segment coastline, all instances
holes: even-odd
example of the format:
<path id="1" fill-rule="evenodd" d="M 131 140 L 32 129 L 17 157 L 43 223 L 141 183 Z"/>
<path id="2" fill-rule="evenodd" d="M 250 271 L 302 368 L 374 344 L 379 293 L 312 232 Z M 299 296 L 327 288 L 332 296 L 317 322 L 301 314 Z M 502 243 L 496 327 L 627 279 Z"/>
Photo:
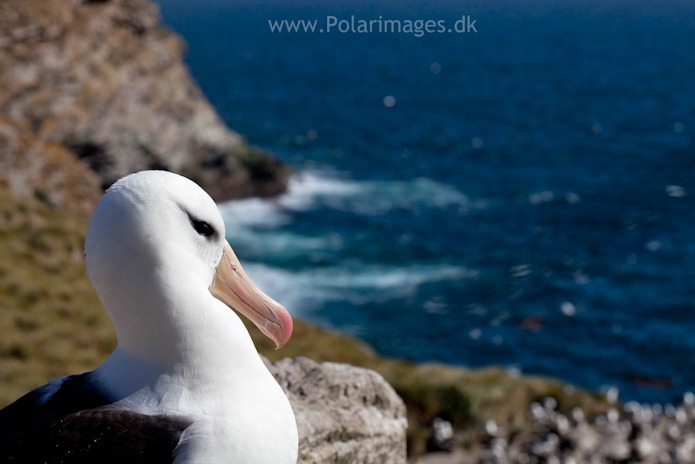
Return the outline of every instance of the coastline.
<path id="1" fill-rule="evenodd" d="M 688 394 L 681 405 L 642 405 L 632 402 L 620 405 L 612 392 L 610 400 L 605 396 L 575 388 L 556 379 L 523 375 L 497 367 L 470 369 L 439 364 L 417 364 L 404 360 L 380 357 L 371 347 L 356 339 L 297 320 L 292 341 L 281 350 L 275 350 L 270 341 L 253 327 L 250 332 L 259 351 L 272 361 L 306 356 L 318 362 L 331 361 L 369 368 L 381 374 L 403 399 L 408 409 L 408 449 L 410 462 L 429 464 L 504 462 L 598 462 L 613 463 L 633 459 L 645 462 L 689 461 L 695 454 L 695 397 Z M 4 335 L 0 341 L 0 408 L 52 378 L 93 369 L 109 355 L 116 342 L 112 327 L 87 279 L 81 252 L 88 221 L 77 214 L 58 210 L 40 199 L 14 196 L 6 188 L 0 187 L 0 329 Z M 432 423 L 437 416 L 453 424 L 453 453 L 438 452 Z"/>
<path id="2" fill-rule="evenodd" d="M 0 407 L 7 405 L 24 393 L 43 384 L 52 378 L 93 369 L 109 355 L 116 343 L 115 333 L 87 278 L 81 250 L 88 223 L 79 215 L 59 210 L 36 198 L 17 197 L 4 188 L 0 188 L 0 301 L 0 331 L 5 334 L 0 341 Z M 431 422 L 436 416 L 450 420 L 457 430 L 466 430 L 477 436 L 489 419 L 511 430 L 523 430 L 528 424 L 527 410 L 530 404 L 548 396 L 556 398 L 561 411 L 567 414 L 575 407 L 581 406 L 590 417 L 606 410 L 609 405 L 600 395 L 576 389 L 566 389 L 564 383 L 554 379 L 514 374 L 497 367 L 472 370 L 438 364 L 417 364 L 404 360 L 382 358 L 362 341 L 297 320 L 292 340 L 284 349 L 278 350 L 253 327 L 250 331 L 259 351 L 273 361 L 288 357 L 306 356 L 318 362 L 331 361 L 369 368 L 380 373 L 406 402 L 410 427 L 408 433 L 410 455 L 425 453 L 432 435 Z"/>
<path id="3" fill-rule="evenodd" d="M 160 26 L 155 7 L 141 0 L 131 2 L 112 1 L 107 5 L 71 5 L 57 25 L 44 21 L 54 13 L 29 11 L 28 16 L 38 24 L 0 24 L 4 35 L 18 51 L 11 60 L 4 56 L 0 70 L 9 90 L 0 97 L 10 113 L 0 115 L 2 157 L 11 168 L 0 174 L 0 332 L 0 408 L 49 379 L 95 368 L 115 348 L 115 334 L 87 279 L 81 252 L 88 218 L 102 191 L 114 178 L 133 170 L 151 168 L 175 170 L 196 180 L 218 200 L 253 196 L 274 197 L 286 190 L 291 173 L 289 166 L 248 145 L 243 137 L 227 128 L 192 80 L 181 60 L 184 45 L 175 35 Z M 620 404 L 612 405 L 604 396 L 572 387 L 557 379 L 519 374 L 494 366 L 474 370 L 440 364 L 422 364 L 379 356 L 370 346 L 356 339 L 298 320 L 291 344 L 279 352 L 252 327 L 250 331 L 259 351 L 273 361 L 304 356 L 315 360 L 345 363 L 376 370 L 393 386 L 408 406 L 410 456 L 418 456 L 433 448 L 433 419 L 441 417 L 452 424 L 458 451 L 453 454 L 431 454 L 420 459 L 423 464 L 478 459 L 504 462 L 500 456 L 530 456 L 533 443 L 554 443 L 551 433 L 560 440 L 584 424 L 602 436 L 615 436 L 622 447 L 613 453 L 616 460 L 634 455 L 644 459 L 660 454 L 639 451 L 648 446 L 684 457 L 691 433 L 677 412 L 648 415 L 632 405 L 623 416 Z M 81 81 L 84 92 L 67 112 L 60 104 L 61 89 L 46 84 L 41 60 L 30 62 L 39 47 L 53 57 L 55 43 L 77 45 L 85 37 L 92 41 L 99 26 L 112 31 L 117 39 L 106 45 L 105 55 L 123 45 L 126 72 L 96 88 L 90 83 L 114 72 L 114 62 L 99 61 L 100 73 Z M 116 109 L 110 102 L 124 96 L 125 82 L 134 82 L 137 96 Z M 564 435 L 556 432 L 580 407 L 586 419 L 576 420 Z M 543 406 L 545 417 L 532 413 L 549 398 L 557 402 L 557 408 Z M 173 109 L 156 108 L 173 92 Z M 85 63 L 62 61 L 64 71 Z M 9 2 L 20 12 L 32 3 Z M 38 115 L 37 100 L 52 110 Z M 643 435 L 628 435 L 626 421 Z M 194 117 L 167 118 L 166 111 Z M 147 116 L 129 121 L 140 110 Z M 686 421 L 691 419 L 695 412 L 687 408 Z M 669 432 L 676 423 L 684 427 L 676 432 Z M 89 100 L 91 94 L 101 95 L 103 99 Z M 142 36 L 151 41 L 144 48 Z M 139 144 L 128 144 L 139 137 Z"/>

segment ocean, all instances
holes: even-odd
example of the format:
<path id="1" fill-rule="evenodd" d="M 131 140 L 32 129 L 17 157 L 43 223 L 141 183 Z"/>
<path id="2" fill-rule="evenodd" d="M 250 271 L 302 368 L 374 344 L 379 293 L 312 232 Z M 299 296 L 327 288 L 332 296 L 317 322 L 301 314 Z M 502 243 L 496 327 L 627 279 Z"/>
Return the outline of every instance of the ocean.
<path id="1" fill-rule="evenodd" d="M 297 170 L 287 194 L 273 200 L 248 199 L 221 204 L 229 239 L 253 280 L 297 317 L 359 337 L 383 355 L 475 367 L 496 364 L 522 373 L 550 375 L 592 390 L 618 386 L 621 400 L 668 403 L 695 387 L 695 5 L 684 1 L 658 2 L 489 2 L 485 5 L 462 2 L 300 3 L 168 0 L 160 4 L 165 22 L 188 41 L 187 63 L 199 85 L 226 122 L 252 144 L 277 154 Z M 387 19 L 391 27 L 411 22 L 412 32 L 385 31 Z M 300 31 L 287 31 L 288 22 L 301 20 Z M 357 32 L 362 20 L 372 32 Z"/>

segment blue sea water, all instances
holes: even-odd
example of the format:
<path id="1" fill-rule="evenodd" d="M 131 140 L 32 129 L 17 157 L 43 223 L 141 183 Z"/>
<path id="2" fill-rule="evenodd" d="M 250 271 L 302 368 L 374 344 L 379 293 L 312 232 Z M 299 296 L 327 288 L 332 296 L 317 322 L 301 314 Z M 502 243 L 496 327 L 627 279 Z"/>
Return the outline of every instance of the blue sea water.
<path id="1" fill-rule="evenodd" d="M 252 199 L 222 204 L 230 241 L 255 281 L 297 316 L 359 336 L 385 355 L 471 366 L 504 365 L 529 373 L 551 375 L 594 390 L 615 384 L 625 400 L 670 402 L 695 386 L 695 8 L 691 2 L 574 2 L 402 3 L 301 3 L 162 0 L 163 19 L 189 42 L 187 62 L 199 85 L 228 124 L 254 144 L 277 154 L 298 170 L 287 194 L 273 201 Z M 324 27 L 328 16 L 344 19 L 444 20 L 447 27 L 469 14 L 477 33 L 409 33 L 271 32 L 268 21 L 315 20 Z"/>

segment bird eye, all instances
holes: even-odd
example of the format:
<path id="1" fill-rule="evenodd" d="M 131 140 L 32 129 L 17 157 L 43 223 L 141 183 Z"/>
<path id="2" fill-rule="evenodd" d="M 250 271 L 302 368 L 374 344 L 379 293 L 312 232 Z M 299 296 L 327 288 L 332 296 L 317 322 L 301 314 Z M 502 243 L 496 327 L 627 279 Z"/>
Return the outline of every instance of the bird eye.
<path id="1" fill-rule="evenodd" d="M 197 233 L 207 238 L 212 236 L 216 233 L 214 228 L 208 223 L 204 221 L 198 220 L 189 215 L 192 224 Z"/>

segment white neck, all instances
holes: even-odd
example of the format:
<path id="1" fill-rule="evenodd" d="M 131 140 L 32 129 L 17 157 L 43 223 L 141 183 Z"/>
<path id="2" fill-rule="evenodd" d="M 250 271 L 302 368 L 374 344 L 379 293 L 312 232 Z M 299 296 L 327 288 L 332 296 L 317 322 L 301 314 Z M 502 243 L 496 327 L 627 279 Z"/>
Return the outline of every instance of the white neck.
<path id="1" fill-rule="evenodd" d="M 197 311 L 186 311 L 187 322 L 181 321 L 171 325 L 176 329 L 180 323 L 190 325 L 181 338 L 163 339 L 160 334 L 155 338 L 136 340 L 129 336 L 127 344 L 120 340 L 115 352 L 95 371 L 97 381 L 125 408 L 145 414 L 174 414 L 194 419 L 194 424 L 186 430 L 177 463 L 226 462 L 231 455 L 242 462 L 295 464 L 297 457 L 297 428 L 290 403 L 281 388 L 267 369 L 256 351 L 249 334 L 238 315 L 211 295 L 201 298 Z M 259 437 L 267 437 L 267 442 L 258 442 Z M 204 460 L 197 460 L 196 456 L 205 456 Z"/>
<path id="2" fill-rule="evenodd" d="M 244 324 L 235 312 L 211 295 L 207 288 L 196 282 L 168 278 L 167 282 L 181 282 L 170 287 L 164 282 L 154 282 L 150 279 L 140 279 L 130 274 L 125 289 L 120 285 L 110 285 L 108 289 L 100 289 L 99 295 L 111 318 L 118 336 L 118 346 L 112 355 L 97 370 L 98 375 L 108 389 L 120 399 L 144 388 L 154 391 L 164 375 L 168 381 L 181 385 L 191 392 L 213 389 L 231 391 L 270 376 L 258 353 Z"/>

